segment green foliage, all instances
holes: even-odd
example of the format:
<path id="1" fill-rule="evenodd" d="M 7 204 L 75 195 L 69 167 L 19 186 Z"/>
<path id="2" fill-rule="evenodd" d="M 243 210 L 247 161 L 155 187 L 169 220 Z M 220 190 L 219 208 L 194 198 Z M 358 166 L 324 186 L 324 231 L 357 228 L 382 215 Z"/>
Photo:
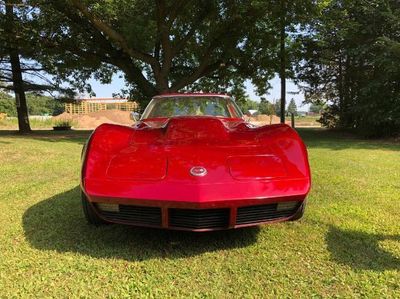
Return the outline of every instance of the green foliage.
<path id="1" fill-rule="evenodd" d="M 316 113 L 318 114 L 321 113 L 324 108 L 324 105 L 323 104 L 315 103 L 311 103 L 309 108 L 309 112 Z"/>
<path id="2" fill-rule="evenodd" d="M 6 93 L 0 91 L 0 113 L 6 113 L 8 117 L 9 116 L 16 116 L 16 112 L 15 101 L 13 97 Z"/>
<path id="3" fill-rule="evenodd" d="M 72 127 L 74 124 L 73 120 L 69 119 L 61 119 L 54 121 L 53 124 L 54 127 Z"/>
<path id="4" fill-rule="evenodd" d="M 64 110 L 64 103 L 59 100 L 50 97 L 29 93 L 31 94 L 27 94 L 27 98 L 29 114 L 32 115 L 56 115 L 60 114 L 65 111 Z"/>
<path id="5" fill-rule="evenodd" d="M 261 114 L 271 115 L 275 115 L 275 108 L 273 104 L 272 104 L 264 98 L 261 98 L 261 100 L 259 104 L 259 108 L 258 109 Z"/>
<path id="6" fill-rule="evenodd" d="M 33 16 L 41 28 L 40 39 L 53 51 L 52 55 L 45 55 L 41 61 L 46 67 L 53 68 L 65 81 L 69 78 L 79 82 L 85 82 L 92 74 L 102 82 L 110 82 L 112 74 L 119 70 L 123 72 L 130 87 L 131 95 L 138 99 L 148 98 L 156 93 L 181 90 L 185 88 L 193 89 L 193 84 L 206 86 L 213 80 L 214 89 L 228 90 L 242 85 L 245 79 L 257 73 L 248 64 L 256 65 L 256 61 L 252 54 L 239 47 L 247 37 L 254 24 L 254 20 L 264 15 L 264 3 L 233 1 L 222 2 L 218 1 L 152 1 L 148 0 L 136 1 L 119 1 L 113 0 L 104 2 L 92 1 L 51 1 L 38 0 L 29 2 L 42 8 Z M 269 76 L 273 75 L 272 69 L 264 69 Z M 238 63 L 247 59 L 249 64 Z"/>
<path id="7" fill-rule="evenodd" d="M 250 110 L 258 110 L 259 108 L 259 103 L 248 98 L 244 98 L 244 99 L 240 101 L 236 100 L 236 102 L 243 113 L 247 113 Z"/>
<path id="8" fill-rule="evenodd" d="M 64 110 L 64 104 L 60 101 L 56 99 L 49 97 L 37 94 L 31 93 L 27 93 L 27 102 L 29 115 L 56 115 L 61 114 Z M 9 117 L 16 117 L 17 115 L 15 103 L 15 99 L 11 96 L 5 93 L 0 93 L 0 112 L 6 113 Z"/>
<path id="9" fill-rule="evenodd" d="M 255 101 L 245 97 L 244 101 L 237 102 L 243 113 L 246 113 L 250 110 L 258 110 L 260 114 L 274 115 L 275 113 L 274 105 L 272 104 L 264 98 L 263 99 L 262 97 L 260 102 Z"/>
<path id="10" fill-rule="evenodd" d="M 400 134 L 400 70 L 400 46 L 400 9 L 399 2 L 394 0 L 355 1 L 343 0 L 335 0 L 327 3 L 323 6 L 319 17 L 313 22 L 308 35 L 303 36 L 304 54 L 303 59 L 307 63 L 300 65 L 298 79 L 308 82 L 308 86 L 305 90 L 309 102 L 317 102 L 322 100 L 328 103 L 329 107 L 323 114 L 322 123 L 327 126 L 354 129 L 367 136 L 379 136 Z"/>
<path id="11" fill-rule="evenodd" d="M 62 94 L 66 94 L 71 98 L 74 94 L 73 89 L 62 85 L 62 77 L 57 76 L 54 66 L 39 63 L 38 60 L 44 61 L 48 61 L 48 57 L 53 57 L 55 51 L 47 47 L 47 45 L 40 36 L 41 25 L 38 21 L 37 14 L 41 11 L 37 9 L 35 1 L 23 1 L 23 4 L 18 1 L 4 0 L 0 2 L 0 90 L 10 91 L 14 91 L 13 77 L 11 63 L 11 53 L 17 54 L 20 59 L 20 72 L 23 78 L 23 90 L 26 92 L 52 92 L 56 91 Z M 7 14 L 5 7 L 10 9 L 11 14 Z M 16 68 L 14 76 L 19 73 Z M 82 86 L 82 84 L 74 84 L 77 86 Z"/>
<path id="12" fill-rule="evenodd" d="M 292 114 L 297 115 L 297 106 L 294 99 L 292 98 L 289 103 L 287 110 L 287 112 L 291 113 Z"/>
<path id="13" fill-rule="evenodd" d="M 276 116 L 280 117 L 281 113 L 281 103 L 279 100 L 277 101 L 273 104 L 274 106 L 274 108 Z"/>
<path id="14" fill-rule="evenodd" d="M 262 96 L 270 88 L 269 81 L 279 69 L 279 35 L 278 23 L 282 15 L 285 19 L 286 30 L 290 33 L 305 25 L 315 6 L 313 0 L 287 1 L 283 12 L 279 1 L 220 1 L 212 0 L 190 1 L 161 1 L 145 0 L 137 1 L 121 0 L 97 1 L 59 0 L 55 1 L 39 0 L 32 0 L 28 3 L 40 6 L 40 10 L 35 11 L 34 19 L 40 30 L 40 41 L 44 46 L 42 64 L 58 73 L 60 78 L 83 84 L 93 75 L 102 82 L 110 82 L 113 73 L 119 70 L 124 73 L 128 87 L 124 92 L 146 103 L 153 94 L 169 91 L 190 90 L 216 91 L 230 92 L 236 96 L 238 90 L 245 91 L 243 81 L 250 79 L 257 87 L 258 91 Z M 289 61 L 299 47 L 288 33 L 288 55 Z M 289 62 L 287 68 L 292 75 L 292 66 Z"/>

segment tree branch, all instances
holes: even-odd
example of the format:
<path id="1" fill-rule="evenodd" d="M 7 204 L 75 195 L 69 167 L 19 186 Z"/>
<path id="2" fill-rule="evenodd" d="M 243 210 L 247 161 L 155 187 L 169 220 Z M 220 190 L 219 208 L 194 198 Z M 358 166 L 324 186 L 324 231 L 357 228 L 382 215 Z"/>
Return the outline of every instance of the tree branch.
<path id="1" fill-rule="evenodd" d="M 220 68 L 222 63 L 223 63 L 221 59 L 213 63 L 209 63 L 209 58 L 204 60 L 196 70 L 190 75 L 185 77 L 171 87 L 171 91 L 178 91 L 186 86 L 191 84 L 193 83 L 200 78 L 212 73 Z"/>
<path id="2" fill-rule="evenodd" d="M 168 83 L 167 76 L 170 70 L 172 63 L 172 57 L 173 59 L 172 52 L 171 43 L 169 35 L 169 29 L 166 23 L 166 6 L 164 0 L 156 0 L 157 16 L 157 24 L 159 35 L 159 40 L 161 40 L 161 44 L 163 49 L 163 61 L 160 73 L 155 72 L 155 76 L 159 79 L 162 89 L 168 89 Z"/>
<path id="3" fill-rule="evenodd" d="M 223 61 L 222 59 L 218 59 L 215 63 L 211 63 L 212 52 L 216 49 L 221 41 L 222 36 L 227 33 L 222 30 L 218 35 L 214 37 L 210 45 L 206 50 L 204 56 L 204 60 L 200 64 L 196 70 L 190 75 L 184 78 L 180 81 L 174 84 L 170 89 L 176 91 L 186 86 L 193 83 L 198 79 L 206 74 L 208 74 L 218 69 Z"/>
<path id="4" fill-rule="evenodd" d="M 192 1 L 188 0 L 176 0 L 173 8 L 169 8 L 168 11 L 170 12 L 167 24 L 168 28 L 171 28 L 179 13 L 180 12 L 181 12 L 184 7 Z"/>
<path id="5" fill-rule="evenodd" d="M 104 34 L 111 40 L 118 44 L 121 49 L 127 54 L 133 58 L 140 60 L 151 65 L 156 68 L 159 67 L 157 62 L 154 57 L 148 54 L 142 52 L 136 49 L 130 47 L 124 37 L 105 23 L 99 19 L 95 17 L 81 1 L 77 0 L 71 0 L 73 6 L 77 9 L 90 21 L 94 28 L 100 31 Z"/>
<path id="6" fill-rule="evenodd" d="M 210 13 L 208 10 L 204 10 L 202 14 L 199 14 L 195 21 L 189 30 L 183 38 L 176 42 L 176 46 L 174 47 L 173 54 L 174 56 L 178 54 L 184 47 L 190 39 L 191 38 L 192 38 L 199 26 Z"/>

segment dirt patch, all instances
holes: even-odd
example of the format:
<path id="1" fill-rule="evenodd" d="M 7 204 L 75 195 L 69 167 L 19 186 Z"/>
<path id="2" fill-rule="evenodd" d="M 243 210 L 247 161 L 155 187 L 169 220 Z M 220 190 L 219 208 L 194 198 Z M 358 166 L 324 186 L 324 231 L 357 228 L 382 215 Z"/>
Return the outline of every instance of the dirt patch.
<path id="1" fill-rule="evenodd" d="M 116 124 L 125 125 L 132 125 L 133 121 L 130 118 L 130 111 L 110 110 L 103 111 L 93 112 L 86 114 L 79 115 L 77 114 L 70 114 L 65 112 L 52 118 L 55 120 L 72 120 L 74 123 L 73 127 L 91 129 L 96 127 L 104 123 Z"/>
<path id="2" fill-rule="evenodd" d="M 278 124 L 280 123 L 280 118 L 274 115 L 271 115 L 273 116 L 261 114 L 254 117 L 250 117 L 250 122 L 259 125 Z"/>
<path id="3" fill-rule="evenodd" d="M 53 117 L 53 120 L 71 120 L 74 122 L 73 127 L 78 128 L 89 129 L 93 129 L 100 125 L 104 123 L 126 125 L 131 126 L 134 122 L 130 118 L 130 112 L 126 111 L 114 110 L 106 110 L 104 111 L 93 112 L 86 114 L 79 115 L 77 114 L 70 114 L 65 112 L 57 116 Z M 249 122 L 259 126 L 273 124 L 280 124 L 280 118 L 274 115 L 272 116 L 262 114 L 254 117 L 250 117 Z M 290 124 L 290 120 L 287 120 L 287 124 Z"/>

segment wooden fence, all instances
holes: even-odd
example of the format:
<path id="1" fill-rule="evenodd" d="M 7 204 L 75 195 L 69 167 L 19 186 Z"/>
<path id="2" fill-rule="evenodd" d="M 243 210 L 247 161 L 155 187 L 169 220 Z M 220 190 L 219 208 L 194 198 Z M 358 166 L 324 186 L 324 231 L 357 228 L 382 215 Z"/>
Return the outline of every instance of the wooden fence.
<path id="1" fill-rule="evenodd" d="M 138 103 L 134 102 L 112 103 L 103 103 L 83 102 L 77 103 L 65 103 L 65 112 L 72 114 L 87 114 L 91 112 L 94 112 L 108 110 L 117 110 L 137 112 L 139 111 L 139 107 Z"/>

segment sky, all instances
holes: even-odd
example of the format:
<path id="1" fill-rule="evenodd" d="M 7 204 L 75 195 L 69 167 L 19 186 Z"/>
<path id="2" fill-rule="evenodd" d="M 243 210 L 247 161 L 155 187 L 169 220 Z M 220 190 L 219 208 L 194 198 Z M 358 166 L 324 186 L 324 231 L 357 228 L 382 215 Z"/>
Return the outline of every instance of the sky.
<path id="1" fill-rule="evenodd" d="M 112 97 L 112 94 L 120 91 L 124 86 L 124 81 L 118 74 L 113 76 L 112 84 L 102 84 L 94 79 L 90 80 L 90 83 L 94 92 L 96 93 L 96 97 Z M 298 87 L 292 82 L 288 80 L 287 83 L 287 103 L 289 103 L 290 99 L 294 98 L 299 111 L 308 111 L 308 105 L 303 105 L 304 96 L 302 93 L 296 94 L 290 94 L 293 92 L 299 92 Z M 269 95 L 266 96 L 267 99 L 272 102 L 280 98 L 280 81 L 278 75 L 270 81 L 272 87 L 269 91 Z M 254 87 L 249 80 L 245 84 L 247 93 L 252 100 L 259 101 L 260 97 L 255 94 Z"/>
<path id="2" fill-rule="evenodd" d="M 304 98 L 304 94 L 301 92 L 299 92 L 299 88 L 291 81 L 287 80 L 286 84 L 287 96 L 286 94 L 287 100 L 287 105 L 292 98 L 295 100 L 297 107 L 299 111 L 308 111 L 309 105 L 303 105 Z M 266 97 L 268 101 L 273 102 L 280 99 L 280 80 L 278 76 L 275 76 L 270 82 L 272 87 L 269 91 L 269 93 Z M 246 87 L 247 93 L 252 100 L 260 101 L 260 97 L 255 94 L 253 85 L 247 80 Z M 295 92 L 297 94 L 291 94 Z"/>

